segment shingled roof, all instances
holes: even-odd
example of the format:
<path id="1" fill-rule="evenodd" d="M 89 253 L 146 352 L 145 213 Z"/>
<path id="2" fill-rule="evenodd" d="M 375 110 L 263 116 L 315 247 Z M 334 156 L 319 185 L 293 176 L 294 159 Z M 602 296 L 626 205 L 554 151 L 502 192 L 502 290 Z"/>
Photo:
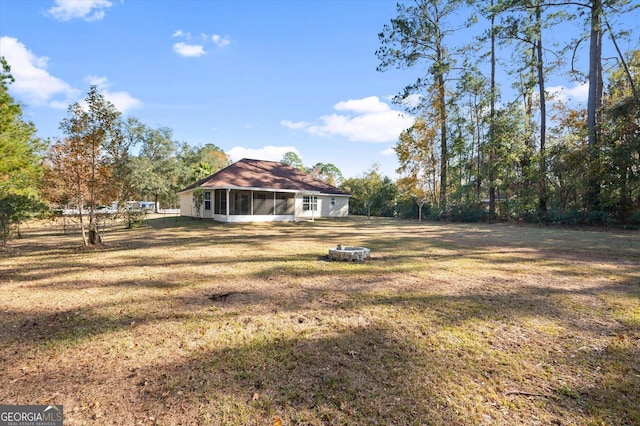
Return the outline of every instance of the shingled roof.
<path id="1" fill-rule="evenodd" d="M 298 191 L 303 192 L 316 192 L 334 195 L 351 195 L 343 191 L 291 166 L 284 163 L 260 160 L 242 159 L 223 169 L 186 187 L 181 192 L 187 191 L 199 187 L 204 189 L 225 188 L 233 188 L 238 189 L 243 188 Z"/>

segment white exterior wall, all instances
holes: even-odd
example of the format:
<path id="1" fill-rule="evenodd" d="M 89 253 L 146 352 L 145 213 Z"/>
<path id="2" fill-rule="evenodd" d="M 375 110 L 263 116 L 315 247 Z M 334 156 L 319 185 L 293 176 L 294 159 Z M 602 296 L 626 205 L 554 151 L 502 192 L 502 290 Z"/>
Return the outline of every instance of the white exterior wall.
<path id="1" fill-rule="evenodd" d="M 331 206 L 331 196 L 326 197 L 322 197 L 324 198 L 322 205 L 318 207 L 322 217 L 348 217 L 349 207 L 349 197 L 343 196 L 334 196 L 335 204 Z"/>
<path id="2" fill-rule="evenodd" d="M 209 191 L 212 193 L 211 206 L 211 210 L 204 210 L 204 200 L 200 209 L 200 215 L 198 216 L 195 206 L 193 202 L 193 190 L 188 192 L 182 193 L 179 194 L 180 206 L 180 215 L 189 217 L 214 218 L 213 209 L 213 191 Z"/>
<path id="3" fill-rule="evenodd" d="M 193 191 L 184 192 L 179 194 L 180 206 L 180 215 L 190 217 L 212 218 L 217 221 L 226 222 L 258 222 L 281 221 L 292 221 L 300 219 L 348 217 L 349 196 L 314 195 L 317 197 L 317 210 L 312 212 L 311 210 L 303 210 L 303 194 L 296 194 L 294 201 L 294 215 L 231 215 L 227 218 L 225 214 L 214 214 L 214 202 L 213 198 L 214 191 L 212 190 L 212 195 L 211 210 L 204 210 L 204 202 L 201 208 L 200 214 L 198 217 L 193 201 Z M 335 205 L 331 204 L 331 198 L 335 198 Z"/>
<path id="4" fill-rule="evenodd" d="M 192 192 L 179 193 L 180 209 L 180 215 L 190 217 L 196 217 L 195 210 L 193 203 L 193 197 Z"/>
<path id="5" fill-rule="evenodd" d="M 315 195 L 317 196 L 317 211 L 303 210 L 303 197 L 306 195 L 298 194 L 295 198 L 295 213 L 296 219 L 302 218 L 304 219 L 338 217 L 348 217 L 348 205 L 349 197 L 345 196 Z M 335 200 L 335 205 L 330 204 L 333 197 Z"/>
<path id="6" fill-rule="evenodd" d="M 290 222 L 294 221 L 294 215 L 230 215 L 228 222 L 225 215 L 215 215 L 215 217 L 221 216 L 221 221 L 225 221 L 230 223 L 265 222 Z"/>

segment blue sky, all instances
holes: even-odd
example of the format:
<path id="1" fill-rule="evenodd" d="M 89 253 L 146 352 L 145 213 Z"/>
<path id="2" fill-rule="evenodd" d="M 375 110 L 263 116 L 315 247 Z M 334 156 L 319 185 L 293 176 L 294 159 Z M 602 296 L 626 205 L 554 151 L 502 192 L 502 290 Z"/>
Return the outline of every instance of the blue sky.
<path id="1" fill-rule="evenodd" d="M 376 162 L 384 173 L 394 178 L 398 163 L 392 148 L 401 130 L 409 126 L 413 120 L 389 99 L 420 75 L 420 69 L 377 72 L 378 33 L 396 14 L 395 0 L 288 0 L 284 1 L 160 0 L 0 0 L 0 55 L 7 57 L 16 81 L 10 91 L 16 99 L 26 105 L 26 116 L 36 124 L 41 137 L 54 139 L 62 135 L 57 126 L 66 115 L 68 105 L 83 98 L 92 83 L 126 115 L 135 116 L 151 127 L 172 127 L 176 141 L 197 145 L 214 142 L 235 160 L 245 157 L 279 161 L 287 150 L 297 152 L 307 167 L 319 162 L 336 164 L 346 177 L 360 176 Z M 586 87 L 567 83 L 567 93 L 580 100 L 586 96 Z"/>

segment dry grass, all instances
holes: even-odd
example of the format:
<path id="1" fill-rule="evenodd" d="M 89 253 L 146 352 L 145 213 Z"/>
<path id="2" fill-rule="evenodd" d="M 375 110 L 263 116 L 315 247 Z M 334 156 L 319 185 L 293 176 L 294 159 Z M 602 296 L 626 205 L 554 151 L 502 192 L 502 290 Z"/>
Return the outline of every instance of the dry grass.
<path id="1" fill-rule="evenodd" d="M 640 236 L 636 233 L 611 233 L 500 225 L 448 225 L 359 218 L 292 224 L 223 225 L 207 221 L 156 218 L 144 228 L 130 231 L 115 228 L 106 235 L 104 248 L 81 250 L 78 236 L 58 236 L 56 228 L 29 225 L 25 238 L 11 242 L 11 250 L 0 254 L 0 402 L 7 404 L 64 404 L 66 424 L 258 425 L 285 424 L 329 425 L 518 424 L 640 424 Z M 323 256 L 336 244 L 371 247 L 373 258 L 363 263 L 327 262 Z"/>

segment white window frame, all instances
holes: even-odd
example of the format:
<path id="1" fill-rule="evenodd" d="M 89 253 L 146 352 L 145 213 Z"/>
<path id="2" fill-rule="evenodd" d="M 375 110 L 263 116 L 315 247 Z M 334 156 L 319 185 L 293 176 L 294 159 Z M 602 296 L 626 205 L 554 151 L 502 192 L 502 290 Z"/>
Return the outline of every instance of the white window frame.
<path id="1" fill-rule="evenodd" d="M 204 210 L 206 211 L 210 211 L 211 209 L 211 192 L 209 191 L 205 191 L 203 195 L 204 203 Z"/>
<path id="2" fill-rule="evenodd" d="M 317 211 L 318 209 L 317 196 L 305 196 L 307 195 L 303 196 L 303 211 Z"/>

